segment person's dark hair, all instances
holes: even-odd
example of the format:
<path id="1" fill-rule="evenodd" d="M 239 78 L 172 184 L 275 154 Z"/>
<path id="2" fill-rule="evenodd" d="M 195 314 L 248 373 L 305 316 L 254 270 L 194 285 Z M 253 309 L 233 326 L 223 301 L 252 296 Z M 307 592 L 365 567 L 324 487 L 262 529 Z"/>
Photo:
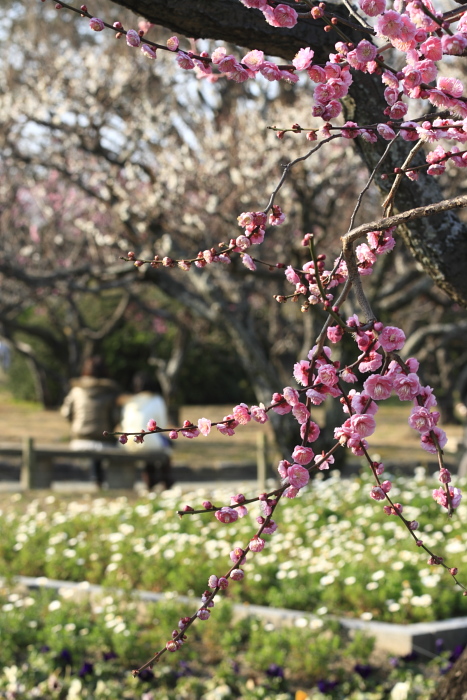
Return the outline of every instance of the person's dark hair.
<path id="1" fill-rule="evenodd" d="M 162 392 L 160 384 L 156 377 L 143 370 L 135 374 L 132 381 L 132 389 L 135 394 L 143 392 L 148 392 L 157 394 L 161 394 Z"/>
<path id="2" fill-rule="evenodd" d="M 89 357 L 84 361 L 82 371 L 82 376 L 88 376 L 96 378 L 107 378 L 108 376 L 107 368 L 103 359 L 101 356 L 93 356 Z"/>

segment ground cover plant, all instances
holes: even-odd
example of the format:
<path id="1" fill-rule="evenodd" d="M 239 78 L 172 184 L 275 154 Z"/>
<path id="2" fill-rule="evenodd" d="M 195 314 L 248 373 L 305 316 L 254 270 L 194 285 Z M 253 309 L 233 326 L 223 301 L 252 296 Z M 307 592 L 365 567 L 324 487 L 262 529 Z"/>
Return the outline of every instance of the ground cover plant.
<path id="1" fill-rule="evenodd" d="M 251 617 L 238 622 L 232 621 L 229 603 L 221 604 L 211 626 L 202 635 L 198 630 L 183 660 L 176 664 L 161 664 L 135 678 L 128 672 L 143 654 L 148 656 L 162 629 L 169 635 L 177 605 L 168 599 L 162 603 L 141 605 L 126 594 L 110 591 L 92 595 L 68 589 L 33 592 L 17 587 L 13 591 L 0 590 L 0 642 L 2 646 L 2 666 L 0 670 L 0 697 L 24 700 L 35 697 L 62 700 L 110 698 L 114 700 L 188 700 L 273 699 L 288 700 L 361 699 L 382 700 L 391 691 L 410 692 L 413 700 L 426 698 L 436 681 L 452 664 L 456 654 L 443 651 L 441 643 L 432 660 L 414 654 L 405 658 L 375 656 L 372 652 L 372 640 L 361 635 L 350 641 L 337 625 L 318 619 L 313 624 L 280 629 Z"/>
<path id="2" fill-rule="evenodd" d="M 300 504 L 303 519 L 297 520 L 294 504 L 289 501 L 284 506 L 281 531 L 277 535 L 277 548 L 246 562 L 244 585 L 229 588 L 225 593 L 229 600 L 305 610 L 324 619 L 329 615 L 351 616 L 402 623 L 442 619 L 467 614 L 467 601 L 456 593 L 455 586 L 442 585 L 440 570 L 427 566 L 425 553 L 408 548 L 404 529 L 368 501 L 369 476 L 343 481 L 336 472 L 332 478 L 314 481 L 301 493 Z M 185 500 L 206 497 L 205 486 L 183 494 L 178 491 L 153 494 L 136 502 L 127 498 L 94 498 L 89 496 L 78 500 L 51 495 L 31 500 L 25 497 L 2 497 L 1 502 L 0 576 L 8 577 L 16 575 L 40 576 L 69 581 L 85 581 L 111 587 L 201 595 L 217 561 L 241 544 L 254 525 L 255 512 L 221 531 L 214 518 L 201 515 L 180 519 L 175 515 Z M 447 561 L 455 557 L 463 570 L 467 559 L 466 548 L 467 536 L 461 524 L 467 509 L 461 504 L 459 518 L 447 522 L 444 514 L 428 502 L 431 478 L 420 467 L 414 479 L 401 479 L 400 486 L 410 499 L 409 516 L 427 520 L 421 534 L 428 546 L 438 548 Z M 215 502 L 223 502 L 228 496 L 227 489 L 218 489 L 209 496 Z"/>

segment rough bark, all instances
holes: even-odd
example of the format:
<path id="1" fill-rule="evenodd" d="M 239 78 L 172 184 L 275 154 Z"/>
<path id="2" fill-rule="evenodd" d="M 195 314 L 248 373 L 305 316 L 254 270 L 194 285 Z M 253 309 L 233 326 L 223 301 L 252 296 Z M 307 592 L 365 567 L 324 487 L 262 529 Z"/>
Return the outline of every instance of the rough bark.
<path id="1" fill-rule="evenodd" d="M 467 700 L 467 648 L 448 673 L 440 680 L 431 696 L 430 700 Z"/>
<path id="2" fill-rule="evenodd" d="M 257 48 L 290 61 L 301 46 L 312 46 L 317 63 L 322 63 L 339 38 L 334 31 L 328 33 L 322 32 L 320 20 L 301 19 L 293 29 L 277 29 L 268 25 L 259 11 L 246 9 L 238 0 L 113 0 L 147 18 L 154 23 L 190 37 L 216 39 L 250 48 Z M 408 248 L 436 283 L 456 302 L 467 307 L 467 276 L 464 271 L 467 257 L 467 226 L 460 221 L 454 212 L 448 212 L 432 218 L 415 221 L 401 231 Z M 361 125 L 387 120 L 382 113 L 386 105 L 380 81 L 376 77 L 359 73 L 351 88 L 347 104 L 348 116 Z M 410 182 L 407 178 L 403 180 L 396 199 L 396 206 L 399 211 L 439 201 L 444 198 L 435 177 L 422 176 L 418 182 Z M 404 161 L 412 145 L 401 141 L 391 151 L 385 170 L 389 172 Z M 376 145 L 363 143 L 359 145 L 362 157 L 371 171 L 386 144 Z M 353 40 L 360 38 L 351 29 L 345 28 L 346 34 Z M 346 9 L 341 6 L 335 6 L 337 14 L 345 17 Z"/>

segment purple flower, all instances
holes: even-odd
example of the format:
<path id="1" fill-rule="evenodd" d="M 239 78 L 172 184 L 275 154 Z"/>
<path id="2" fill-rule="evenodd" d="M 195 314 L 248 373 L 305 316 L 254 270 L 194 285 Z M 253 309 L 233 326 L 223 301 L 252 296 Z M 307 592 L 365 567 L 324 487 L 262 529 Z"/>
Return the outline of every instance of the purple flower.
<path id="1" fill-rule="evenodd" d="M 79 677 L 82 678 L 86 677 L 88 675 L 92 675 L 94 672 L 93 664 L 88 662 L 84 662 L 80 669 L 78 673 Z"/>

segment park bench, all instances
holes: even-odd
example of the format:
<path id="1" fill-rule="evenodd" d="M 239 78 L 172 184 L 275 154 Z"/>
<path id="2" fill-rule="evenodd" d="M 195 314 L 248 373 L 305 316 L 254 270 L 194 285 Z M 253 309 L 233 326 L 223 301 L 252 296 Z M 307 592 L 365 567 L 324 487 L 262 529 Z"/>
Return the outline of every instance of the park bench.
<path id="1" fill-rule="evenodd" d="M 0 462 L 14 462 L 19 465 L 20 475 L 18 485 L 21 489 L 50 489 L 56 476 L 58 464 L 65 472 L 68 465 L 79 467 L 83 478 L 90 475 L 90 466 L 92 459 L 101 458 L 105 474 L 105 483 L 109 489 L 133 489 L 139 478 L 142 465 L 146 457 L 135 453 L 130 453 L 113 446 L 99 451 L 89 450 L 71 450 L 68 445 L 36 445 L 31 437 L 24 437 L 22 444 L 12 444 L 0 443 Z M 249 463 L 221 463 L 216 467 L 206 467 L 196 469 L 183 465 L 177 465 L 172 468 L 175 482 L 204 482 L 238 480 L 258 480 L 258 485 L 263 491 L 267 472 L 267 444 L 261 435 L 257 448 L 257 461 Z M 62 473 L 59 481 L 63 481 Z"/>

